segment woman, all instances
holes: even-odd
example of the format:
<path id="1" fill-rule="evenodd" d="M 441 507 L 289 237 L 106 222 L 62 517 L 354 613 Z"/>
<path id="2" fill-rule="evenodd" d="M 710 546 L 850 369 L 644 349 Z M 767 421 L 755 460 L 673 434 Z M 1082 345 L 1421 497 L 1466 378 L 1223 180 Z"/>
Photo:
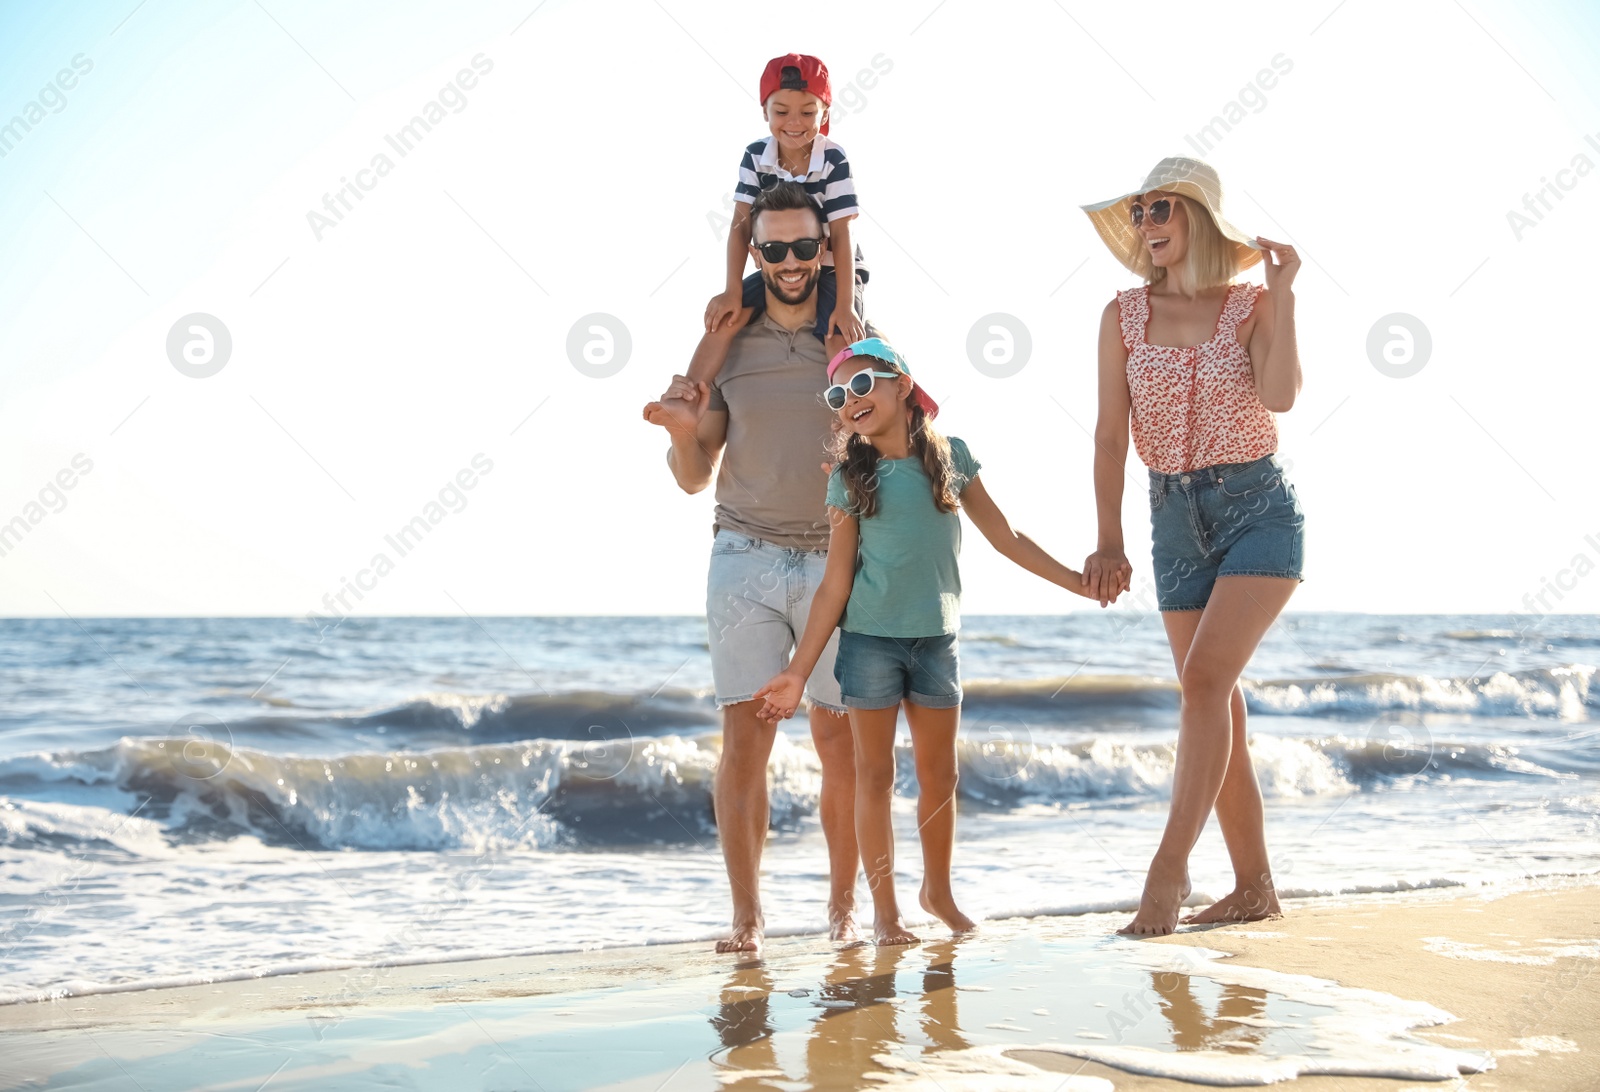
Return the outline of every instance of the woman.
<path id="1" fill-rule="evenodd" d="M 1094 470 L 1100 538 L 1084 568 L 1089 594 L 1105 603 L 1128 587 L 1131 570 L 1124 552 L 1120 513 L 1130 427 L 1139 456 L 1149 469 L 1154 569 L 1158 601 L 1183 692 L 1170 814 L 1134 919 L 1121 933 L 1170 934 L 1189 892 L 1188 859 L 1214 805 L 1237 879 L 1232 893 L 1184 922 L 1257 920 L 1280 914 L 1265 843 L 1262 800 L 1248 754 L 1240 677 L 1259 643 L 1301 580 L 1304 520 L 1299 501 L 1276 456 L 1277 432 L 1273 413 L 1290 410 L 1301 385 L 1291 286 L 1300 264 L 1292 246 L 1244 235 L 1221 215 L 1221 185 L 1214 168 L 1180 156 L 1160 162 L 1137 192 L 1083 209 L 1114 254 L 1147 284 L 1118 294 L 1103 312 L 1099 341 L 1099 409 Z M 1236 275 L 1262 259 L 1270 251 L 1265 287 L 1233 283 Z"/>

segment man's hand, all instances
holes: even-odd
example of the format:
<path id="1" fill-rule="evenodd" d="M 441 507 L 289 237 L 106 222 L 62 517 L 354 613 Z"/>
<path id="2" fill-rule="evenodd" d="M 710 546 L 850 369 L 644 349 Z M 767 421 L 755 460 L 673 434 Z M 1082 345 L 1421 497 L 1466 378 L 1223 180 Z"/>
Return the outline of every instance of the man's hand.
<path id="1" fill-rule="evenodd" d="M 643 411 L 643 417 L 647 422 L 661 426 L 673 432 L 695 436 L 709 406 L 709 387 L 703 382 L 694 383 L 678 374 L 659 401 L 648 403 Z"/>
<path id="2" fill-rule="evenodd" d="M 708 304 L 704 318 L 706 330 L 714 333 L 724 321 L 730 320 L 738 314 L 743 304 L 742 285 L 739 291 L 725 291 L 712 298 Z"/>
<path id="3" fill-rule="evenodd" d="M 795 714 L 804 689 L 805 679 L 786 670 L 770 680 L 753 695 L 753 699 L 764 699 L 764 705 L 757 715 L 762 719 L 772 721 L 787 719 Z"/>

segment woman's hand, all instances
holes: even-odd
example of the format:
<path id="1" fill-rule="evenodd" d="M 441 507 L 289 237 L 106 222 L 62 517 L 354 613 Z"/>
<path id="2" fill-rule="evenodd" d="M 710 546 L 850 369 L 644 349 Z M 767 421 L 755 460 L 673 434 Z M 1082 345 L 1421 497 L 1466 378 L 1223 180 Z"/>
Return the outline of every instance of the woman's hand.
<path id="1" fill-rule="evenodd" d="M 794 674 L 785 671 L 771 679 L 754 694 L 752 700 L 765 698 L 763 706 L 756 714 L 762 719 L 772 721 L 787 719 L 794 715 L 803 693 L 805 680 Z"/>
<path id="2" fill-rule="evenodd" d="M 742 288 L 739 292 L 725 291 L 713 297 L 708 304 L 704 318 L 706 330 L 713 333 L 725 321 L 736 317 L 742 307 Z"/>
<path id="3" fill-rule="evenodd" d="M 1131 586 L 1131 566 L 1122 550 L 1098 550 L 1087 557 L 1084 565 L 1083 576 L 1088 598 L 1098 600 L 1102 608 L 1115 601 L 1119 595 Z"/>
<path id="4" fill-rule="evenodd" d="M 1256 240 L 1269 255 L 1265 270 L 1265 278 L 1266 288 L 1275 295 L 1288 291 L 1301 266 L 1301 261 L 1293 247 L 1287 244 L 1272 241 L 1258 235 Z"/>

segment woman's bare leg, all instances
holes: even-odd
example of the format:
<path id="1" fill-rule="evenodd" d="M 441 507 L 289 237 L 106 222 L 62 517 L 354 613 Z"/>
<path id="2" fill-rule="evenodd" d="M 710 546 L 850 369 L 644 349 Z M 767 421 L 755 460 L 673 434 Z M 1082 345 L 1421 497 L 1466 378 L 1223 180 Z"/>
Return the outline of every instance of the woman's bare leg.
<path id="1" fill-rule="evenodd" d="M 855 818 L 858 848 L 874 906 L 874 940 L 881 945 L 918 943 L 918 938 L 906 929 L 896 899 L 894 883 L 894 854 L 891 806 L 895 777 L 894 747 L 898 707 L 874 710 L 850 709 L 850 720 L 855 743 Z"/>
<path id="2" fill-rule="evenodd" d="M 1214 808 L 1235 872 L 1235 889 L 1210 907 L 1182 919 L 1184 924 L 1206 924 L 1219 921 L 1261 920 L 1282 913 L 1275 892 L 1265 840 L 1263 803 L 1247 744 L 1247 712 L 1242 687 L 1236 684 L 1230 699 L 1231 736 L 1229 764 Z M 1179 678 L 1201 617 L 1202 611 L 1164 612 L 1163 617 Z"/>
<path id="3" fill-rule="evenodd" d="M 908 701 L 905 707 L 910 728 L 919 787 L 918 818 L 924 865 L 924 878 L 920 893 L 920 904 L 957 934 L 975 929 L 977 925 L 957 907 L 951 887 L 951 873 L 956 822 L 958 773 L 956 751 L 960 708 L 927 708 Z"/>
<path id="4" fill-rule="evenodd" d="M 1234 736 L 1230 704 L 1237 684 L 1260 641 L 1299 584 L 1291 578 L 1234 576 L 1218 579 L 1197 626 L 1180 675 L 1182 694 L 1179 738 L 1169 819 L 1148 874 L 1138 914 L 1121 932 L 1138 935 L 1164 935 L 1174 930 L 1182 903 L 1189 893 L 1187 859 L 1218 799 L 1229 765 Z"/>

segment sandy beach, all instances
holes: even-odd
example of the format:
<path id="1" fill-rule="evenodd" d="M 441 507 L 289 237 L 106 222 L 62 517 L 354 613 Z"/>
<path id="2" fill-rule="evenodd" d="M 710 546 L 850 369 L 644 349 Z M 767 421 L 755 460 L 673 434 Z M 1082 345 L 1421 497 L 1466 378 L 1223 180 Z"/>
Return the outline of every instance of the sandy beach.
<path id="1" fill-rule="evenodd" d="M 77 997 L 0 1007 L 0 1078 L 6 1088 L 288 1088 L 683 1089 L 698 1088 L 1159 1089 L 1193 1087 L 1174 1073 L 1215 1085 L 1275 1083 L 1306 1089 L 1438 1088 L 1588 1090 L 1600 1085 L 1600 887 L 1592 878 L 1472 892 L 1433 891 L 1296 902 L 1279 921 L 1184 931 L 1159 941 L 1131 942 L 1109 936 L 1122 914 L 988 922 L 980 934 L 957 942 L 928 929 L 917 948 L 839 950 L 816 936 L 773 939 L 759 962 L 714 954 L 697 944 L 330 972 Z"/>

